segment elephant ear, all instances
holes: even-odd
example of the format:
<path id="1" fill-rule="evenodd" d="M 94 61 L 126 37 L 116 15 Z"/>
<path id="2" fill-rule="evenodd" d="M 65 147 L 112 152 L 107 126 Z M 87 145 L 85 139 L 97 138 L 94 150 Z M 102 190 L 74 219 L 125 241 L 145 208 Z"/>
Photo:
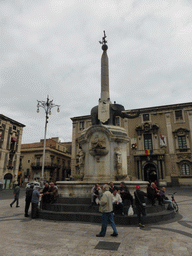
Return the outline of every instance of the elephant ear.
<path id="1" fill-rule="evenodd" d="M 111 109 L 114 111 L 124 111 L 125 109 L 123 108 L 125 107 L 119 104 L 111 104 Z"/>

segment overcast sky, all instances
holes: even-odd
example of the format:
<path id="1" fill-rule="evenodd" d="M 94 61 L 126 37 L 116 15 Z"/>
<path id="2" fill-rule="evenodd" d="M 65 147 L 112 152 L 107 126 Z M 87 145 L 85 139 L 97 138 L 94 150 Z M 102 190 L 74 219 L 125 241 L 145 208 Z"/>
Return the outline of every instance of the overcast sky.
<path id="1" fill-rule="evenodd" d="M 36 113 L 37 100 L 46 100 L 47 96 L 56 104 L 61 105 L 60 114 L 55 107 L 49 119 L 47 134 L 47 138 L 54 137 L 59 137 L 62 142 L 72 141 L 72 126 L 71 117 L 89 115 L 92 107 L 98 104 L 101 89 L 100 80 L 101 45 L 99 43 L 103 36 L 103 29 L 106 33 L 108 44 L 110 95 L 111 100 L 123 105 L 125 109 L 140 108 L 187 102 L 191 102 L 192 88 L 191 82 L 192 62 L 192 1 L 186 0 L 93 0 L 0 0 L 1 31 L 0 44 L 0 88 L 1 94 L 0 113 L 26 125 L 24 129 L 22 143 L 39 142 L 44 136 L 45 112 L 41 108 L 39 114 Z"/>

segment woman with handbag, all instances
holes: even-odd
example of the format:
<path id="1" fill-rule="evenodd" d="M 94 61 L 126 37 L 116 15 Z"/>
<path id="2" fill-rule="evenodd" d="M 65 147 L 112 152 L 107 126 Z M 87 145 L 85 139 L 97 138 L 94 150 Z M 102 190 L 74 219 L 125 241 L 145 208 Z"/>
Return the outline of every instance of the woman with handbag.
<path id="1" fill-rule="evenodd" d="M 147 193 L 144 192 L 140 190 L 140 186 L 138 184 L 136 187 L 136 191 L 134 192 L 135 200 L 136 211 L 138 219 L 139 225 L 141 227 L 145 227 L 144 222 L 144 220 L 146 216 L 146 208 L 145 197 L 147 197 Z"/>

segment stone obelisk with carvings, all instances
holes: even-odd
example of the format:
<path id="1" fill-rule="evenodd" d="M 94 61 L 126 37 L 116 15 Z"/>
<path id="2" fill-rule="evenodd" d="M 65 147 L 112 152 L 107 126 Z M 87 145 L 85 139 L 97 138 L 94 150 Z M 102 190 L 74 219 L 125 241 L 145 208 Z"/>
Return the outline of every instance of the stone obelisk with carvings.
<path id="1" fill-rule="evenodd" d="M 101 96 L 99 100 L 98 111 L 98 119 L 103 123 L 107 122 L 110 118 L 110 107 L 111 101 L 110 103 L 109 88 L 109 74 L 108 59 L 107 52 L 108 46 L 105 44 L 107 43 L 106 38 L 105 31 L 104 34 L 103 41 L 99 43 L 103 44 L 102 45 L 103 52 L 101 60 Z"/>

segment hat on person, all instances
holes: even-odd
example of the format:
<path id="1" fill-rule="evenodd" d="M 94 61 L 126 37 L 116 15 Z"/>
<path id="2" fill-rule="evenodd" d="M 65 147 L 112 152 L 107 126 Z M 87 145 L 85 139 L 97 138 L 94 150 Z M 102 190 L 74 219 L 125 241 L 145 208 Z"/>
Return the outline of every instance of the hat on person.
<path id="1" fill-rule="evenodd" d="M 140 185 L 136 185 L 136 189 L 140 189 Z"/>

